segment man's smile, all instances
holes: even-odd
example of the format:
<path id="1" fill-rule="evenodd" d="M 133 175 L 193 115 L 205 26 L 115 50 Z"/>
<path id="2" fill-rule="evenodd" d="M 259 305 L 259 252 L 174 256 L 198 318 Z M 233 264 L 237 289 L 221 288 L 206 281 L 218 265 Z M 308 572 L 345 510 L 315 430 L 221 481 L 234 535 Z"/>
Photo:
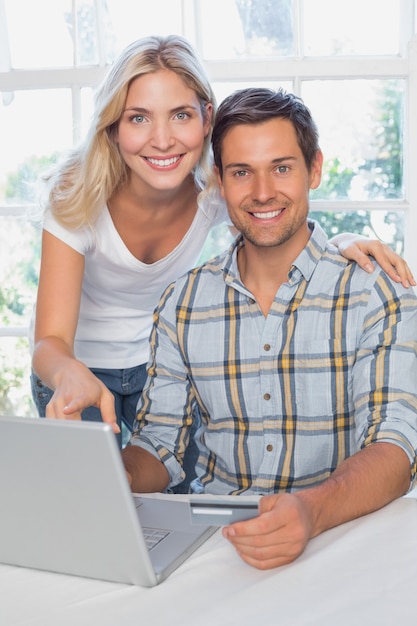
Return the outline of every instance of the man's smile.
<path id="1" fill-rule="evenodd" d="M 281 212 L 285 209 L 279 209 L 279 210 L 264 212 L 251 212 L 253 216 L 259 219 L 271 219 L 281 214 Z"/>

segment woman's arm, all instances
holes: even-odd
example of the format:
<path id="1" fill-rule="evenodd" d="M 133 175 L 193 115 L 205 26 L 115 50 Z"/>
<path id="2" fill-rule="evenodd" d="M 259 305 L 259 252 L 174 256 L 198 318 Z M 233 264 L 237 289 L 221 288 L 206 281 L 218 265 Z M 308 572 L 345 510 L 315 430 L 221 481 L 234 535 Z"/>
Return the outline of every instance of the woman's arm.
<path id="1" fill-rule="evenodd" d="M 90 406 L 97 406 L 101 411 L 103 420 L 113 424 L 118 433 L 113 396 L 101 381 L 96 378 L 86 366 L 75 358 L 73 350 L 74 339 L 77 326 L 84 269 L 84 256 L 47 231 L 43 231 L 42 240 L 42 253 L 36 311 L 35 342 L 32 364 L 34 370 L 47 386 L 54 390 L 54 394 L 46 410 L 47 417 L 66 419 L 80 419 L 82 410 Z"/>
<path id="2" fill-rule="evenodd" d="M 374 270 L 373 265 L 370 261 L 369 256 L 373 257 L 391 279 L 397 282 L 401 282 L 404 287 L 416 286 L 416 282 L 412 273 L 406 262 L 387 245 L 377 240 L 369 239 L 365 237 L 351 233 L 340 233 L 328 241 L 338 248 L 339 252 L 347 259 L 355 261 L 366 271 L 370 273 Z"/>

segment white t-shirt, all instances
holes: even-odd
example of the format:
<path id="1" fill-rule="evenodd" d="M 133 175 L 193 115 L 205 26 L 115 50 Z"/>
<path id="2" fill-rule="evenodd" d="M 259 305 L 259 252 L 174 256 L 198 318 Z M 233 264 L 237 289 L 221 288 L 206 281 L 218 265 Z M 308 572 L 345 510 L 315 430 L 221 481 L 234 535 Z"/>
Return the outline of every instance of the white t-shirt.
<path id="1" fill-rule="evenodd" d="M 227 211 L 222 203 L 205 206 L 200 202 L 192 225 L 178 246 L 167 256 L 152 264 L 145 264 L 134 257 L 126 247 L 115 228 L 107 207 L 102 212 L 93 229 L 87 228 L 75 231 L 62 227 L 48 210 L 44 217 L 43 228 L 86 257 L 78 324 L 75 340 L 75 356 L 89 367 L 113 368 L 122 369 L 146 363 L 149 355 L 148 341 L 152 326 L 153 312 L 164 289 L 181 275 L 196 265 L 208 234 L 211 228 L 227 220 Z"/>

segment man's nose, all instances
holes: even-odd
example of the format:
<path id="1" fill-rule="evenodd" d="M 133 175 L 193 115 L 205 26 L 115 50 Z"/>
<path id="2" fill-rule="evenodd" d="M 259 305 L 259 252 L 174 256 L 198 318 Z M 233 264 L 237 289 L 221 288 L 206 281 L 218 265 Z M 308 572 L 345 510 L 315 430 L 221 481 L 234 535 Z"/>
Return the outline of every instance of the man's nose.
<path id="1" fill-rule="evenodd" d="M 258 174 L 253 178 L 252 193 L 252 198 L 253 200 L 263 204 L 274 198 L 276 194 L 275 182 L 270 175 L 266 173 L 265 174 Z"/>

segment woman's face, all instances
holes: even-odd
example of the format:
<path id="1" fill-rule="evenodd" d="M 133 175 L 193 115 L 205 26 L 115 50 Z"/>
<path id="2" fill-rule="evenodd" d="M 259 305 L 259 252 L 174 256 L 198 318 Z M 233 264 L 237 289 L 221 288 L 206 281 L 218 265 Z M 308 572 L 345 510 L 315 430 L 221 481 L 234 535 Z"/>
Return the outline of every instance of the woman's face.
<path id="1" fill-rule="evenodd" d="M 124 111 L 119 122 L 116 139 L 123 159 L 130 170 L 131 176 L 153 189 L 166 191 L 180 187 L 199 160 L 202 152 L 205 138 L 209 132 L 213 105 L 208 104 L 206 114 L 203 118 L 200 102 L 195 92 L 187 86 L 181 77 L 169 70 L 160 70 L 139 77 L 132 82 L 129 88 Z"/>

